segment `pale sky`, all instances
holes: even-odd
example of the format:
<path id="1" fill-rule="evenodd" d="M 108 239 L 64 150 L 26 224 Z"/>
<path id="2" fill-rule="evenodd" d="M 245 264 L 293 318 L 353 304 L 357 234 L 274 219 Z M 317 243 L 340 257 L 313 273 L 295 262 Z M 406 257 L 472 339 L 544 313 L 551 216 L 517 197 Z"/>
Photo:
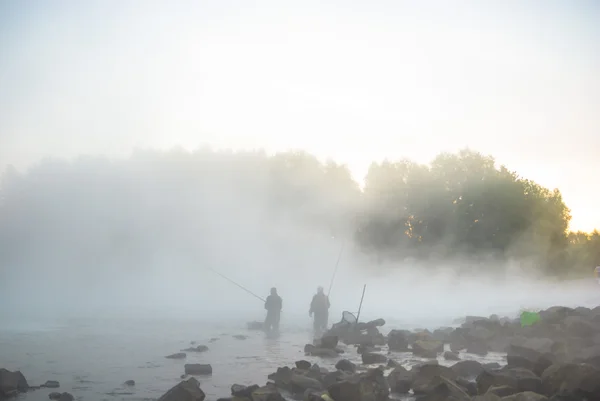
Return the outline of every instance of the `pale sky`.
<path id="1" fill-rule="evenodd" d="M 425 163 L 439 153 L 467 147 L 495 156 L 498 162 L 543 185 L 560 188 L 573 215 L 571 228 L 589 230 L 600 226 L 600 189 L 597 178 L 600 168 L 600 3 L 593 0 L 438 1 L 356 0 L 252 1 L 0 0 L 0 169 L 10 163 L 22 170 L 45 156 L 73 157 L 83 153 L 127 157 L 135 147 L 171 148 L 178 145 L 191 150 L 203 144 L 227 148 L 304 149 L 319 156 L 346 163 L 359 181 L 372 161 L 407 157 Z"/>

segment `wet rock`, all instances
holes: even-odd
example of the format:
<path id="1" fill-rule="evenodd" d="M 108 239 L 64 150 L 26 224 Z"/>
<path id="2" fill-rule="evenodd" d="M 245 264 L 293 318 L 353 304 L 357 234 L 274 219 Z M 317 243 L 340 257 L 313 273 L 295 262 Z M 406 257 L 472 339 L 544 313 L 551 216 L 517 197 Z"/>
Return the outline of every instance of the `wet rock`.
<path id="1" fill-rule="evenodd" d="M 400 365 L 397 361 L 390 359 L 389 358 L 387 365 L 388 368 L 394 368 L 400 366 Z"/>
<path id="2" fill-rule="evenodd" d="M 458 353 L 453 352 L 449 351 L 445 351 L 443 355 L 445 360 L 452 361 L 456 361 L 460 360 Z"/>
<path id="3" fill-rule="evenodd" d="M 525 368 L 533 371 L 540 376 L 556 359 L 552 352 L 556 349 L 555 342 L 547 338 L 532 338 L 528 339 L 522 338 L 515 338 L 510 343 L 507 350 L 507 365 L 510 367 L 516 367 Z"/>
<path id="4" fill-rule="evenodd" d="M 124 384 L 124 385 L 129 386 L 135 386 L 135 384 L 136 384 L 134 380 L 127 380 Z"/>
<path id="5" fill-rule="evenodd" d="M 451 335 L 454 330 L 453 328 L 449 327 L 442 327 L 444 328 L 439 328 L 435 330 L 432 334 L 433 339 L 440 342 L 445 343 L 449 343 L 450 341 Z"/>
<path id="6" fill-rule="evenodd" d="M 500 397 L 504 397 L 516 394 L 518 393 L 518 390 L 510 386 L 502 385 L 504 386 L 491 386 L 486 393 L 486 394 L 491 393 L 496 395 Z"/>
<path id="7" fill-rule="evenodd" d="M 332 335 L 328 335 L 322 337 L 317 345 L 318 347 L 323 348 L 336 349 L 339 340 L 338 336 Z"/>
<path id="8" fill-rule="evenodd" d="M 409 350 L 408 334 L 411 333 L 403 330 L 392 330 L 388 335 L 388 346 L 390 351 L 404 352 Z"/>
<path id="9" fill-rule="evenodd" d="M 210 349 L 205 345 L 198 345 L 198 346 L 185 349 L 182 351 L 189 352 L 197 352 L 199 353 L 208 351 Z"/>
<path id="10" fill-rule="evenodd" d="M 326 358 L 334 358 L 338 357 L 338 354 L 336 350 L 327 348 L 318 348 L 311 344 L 307 344 L 304 349 L 305 354 L 315 356 Z"/>
<path id="11" fill-rule="evenodd" d="M 303 394 L 307 390 L 324 390 L 323 386 L 320 381 L 317 380 L 310 377 L 294 373 L 293 372 L 290 382 L 289 391 L 295 394 Z"/>
<path id="12" fill-rule="evenodd" d="M 428 394 L 432 392 L 435 386 L 440 384 L 433 379 L 437 377 L 443 377 L 452 381 L 455 381 L 458 377 L 456 373 L 449 367 L 438 365 L 429 364 L 418 367 L 414 367 L 412 371 L 413 375 L 412 389 L 415 394 Z"/>
<path id="13" fill-rule="evenodd" d="M 212 373 L 212 366 L 209 364 L 185 364 L 184 366 L 184 370 L 186 375 L 211 375 Z"/>
<path id="14" fill-rule="evenodd" d="M 585 397 L 591 400 L 600 400 L 600 370 L 588 364 L 582 364 L 567 363 L 563 364 L 555 364 L 546 369 L 541 378 L 542 382 L 542 388 L 541 393 L 549 397 L 556 394 L 566 397 Z"/>
<path id="15" fill-rule="evenodd" d="M 479 340 L 468 343 L 466 352 L 472 354 L 480 356 L 486 356 L 490 350 L 490 348 L 488 344 L 483 341 Z"/>
<path id="16" fill-rule="evenodd" d="M 180 353 L 182 352 L 178 353 L 177 353 L 166 356 L 165 358 L 170 359 L 185 359 L 187 355 L 184 353 Z"/>
<path id="17" fill-rule="evenodd" d="M 370 364 L 387 363 L 387 357 L 383 355 L 375 353 L 364 353 L 361 355 L 362 359 L 362 363 L 367 365 Z"/>
<path id="18" fill-rule="evenodd" d="M 456 381 L 457 384 L 467 392 L 470 396 L 474 396 L 478 395 L 477 383 L 473 381 L 472 381 L 462 378 L 459 377 Z"/>
<path id="19" fill-rule="evenodd" d="M 26 392 L 29 388 L 27 381 L 21 372 L 19 371 L 12 372 L 5 369 L 0 369 L 0 399 L 10 397 L 15 395 L 21 392 Z"/>
<path id="20" fill-rule="evenodd" d="M 549 399 L 543 395 L 533 392 L 527 391 L 529 392 L 523 392 L 502 398 L 502 401 L 546 401 Z"/>
<path id="21" fill-rule="evenodd" d="M 346 359 L 342 359 L 336 363 L 335 368 L 339 370 L 352 373 L 356 372 L 356 365 L 350 361 Z"/>
<path id="22" fill-rule="evenodd" d="M 418 398 L 421 401 L 445 401 L 449 400 L 456 401 L 471 401 L 471 397 L 464 390 L 454 382 L 444 377 L 437 376 L 432 379 L 430 391 L 423 397 Z"/>
<path id="23" fill-rule="evenodd" d="M 304 360 L 299 360 L 301 361 L 296 361 L 295 364 L 298 369 L 304 370 L 308 370 L 311 368 L 312 364 L 308 361 Z"/>
<path id="24" fill-rule="evenodd" d="M 248 337 L 247 336 L 238 334 L 239 335 L 235 335 L 231 336 L 235 339 L 240 340 L 246 340 Z"/>
<path id="25" fill-rule="evenodd" d="M 51 392 L 48 397 L 52 400 L 59 400 L 61 396 L 61 393 L 57 392 Z"/>
<path id="26" fill-rule="evenodd" d="M 251 395 L 252 401 L 285 401 L 284 397 L 281 394 L 275 386 L 267 384 L 267 385 L 259 388 L 253 391 Z"/>
<path id="27" fill-rule="evenodd" d="M 507 386 L 515 388 L 518 392 L 529 391 L 541 392 L 541 379 L 532 372 L 526 369 L 518 368 L 511 369 L 505 369 L 498 371 L 488 371 L 484 370 L 477 378 L 477 382 L 479 393 L 486 393 L 491 386 Z"/>
<path id="28" fill-rule="evenodd" d="M 173 387 L 158 399 L 158 401 L 203 401 L 205 398 L 205 393 L 201 390 L 199 381 L 192 377 L 185 381 L 183 381 Z"/>
<path id="29" fill-rule="evenodd" d="M 328 392 L 333 400 L 352 401 L 387 401 L 389 396 L 389 385 L 383 374 L 383 371 L 379 369 L 372 369 L 365 373 L 354 375 L 345 380 L 337 382 L 328 387 Z"/>
<path id="30" fill-rule="evenodd" d="M 64 393 L 61 393 L 58 399 L 58 401 L 74 401 L 74 396 L 71 394 L 67 392 L 62 392 Z"/>
<path id="31" fill-rule="evenodd" d="M 455 372 L 458 377 L 467 378 L 467 379 L 472 378 L 476 378 L 484 369 L 481 363 L 471 360 L 464 360 L 458 362 L 450 367 Z"/>
<path id="32" fill-rule="evenodd" d="M 231 395 L 235 397 L 238 397 L 250 399 L 251 397 L 252 392 L 258 389 L 260 387 L 257 385 L 247 386 L 236 384 L 235 384 L 231 386 Z"/>
<path id="33" fill-rule="evenodd" d="M 42 385 L 39 387 L 52 388 L 58 388 L 60 387 L 60 383 L 57 381 L 45 381 L 47 382 Z"/>
<path id="34" fill-rule="evenodd" d="M 388 376 L 387 379 L 392 393 L 405 394 L 409 392 L 411 388 L 412 382 L 412 375 L 408 370 L 403 367 L 399 366 L 394 369 Z"/>
<path id="35" fill-rule="evenodd" d="M 251 322 L 248 322 L 247 325 L 248 330 L 254 330 L 256 331 L 265 329 L 264 328 L 264 323 L 259 321 L 255 321 Z"/>
<path id="36" fill-rule="evenodd" d="M 443 344 L 437 341 L 418 340 L 413 343 L 412 348 L 413 355 L 429 358 L 435 358 L 439 352 L 443 352 Z"/>

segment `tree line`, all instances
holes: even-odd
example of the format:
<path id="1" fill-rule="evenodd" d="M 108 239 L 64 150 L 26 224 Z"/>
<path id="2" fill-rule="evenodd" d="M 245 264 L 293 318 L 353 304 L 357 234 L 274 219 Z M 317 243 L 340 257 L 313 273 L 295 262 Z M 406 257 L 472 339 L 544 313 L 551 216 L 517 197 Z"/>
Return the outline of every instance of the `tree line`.
<path id="1" fill-rule="evenodd" d="M 308 152 L 292 151 L 269 155 L 263 152 L 217 152 L 204 149 L 193 152 L 178 150 L 137 152 L 128 160 L 83 157 L 74 161 L 44 160 L 23 173 L 9 167 L 4 171 L 0 185 L 0 255 L 18 257 L 17 252 L 25 252 L 22 243 L 34 244 L 31 238 L 60 238 L 54 234 L 44 237 L 41 233 L 64 232 L 65 223 L 69 225 L 68 231 L 80 233 L 77 239 L 92 253 L 98 243 L 126 244 L 129 261 L 135 260 L 136 237 L 157 235 L 168 232 L 172 235 L 185 235 L 180 228 L 189 222 L 189 233 L 199 235 L 204 225 L 218 225 L 215 210 L 243 226 L 285 221 L 351 239 L 355 248 L 380 260 L 393 261 L 406 259 L 435 260 L 466 258 L 477 260 L 519 260 L 555 275 L 590 274 L 595 266 L 600 265 L 600 233 L 570 232 L 570 212 L 558 189 L 548 189 L 496 163 L 493 157 L 469 150 L 440 154 L 427 165 L 408 160 L 374 162 L 367 171 L 362 189 L 345 165 L 330 161 L 322 162 Z"/>

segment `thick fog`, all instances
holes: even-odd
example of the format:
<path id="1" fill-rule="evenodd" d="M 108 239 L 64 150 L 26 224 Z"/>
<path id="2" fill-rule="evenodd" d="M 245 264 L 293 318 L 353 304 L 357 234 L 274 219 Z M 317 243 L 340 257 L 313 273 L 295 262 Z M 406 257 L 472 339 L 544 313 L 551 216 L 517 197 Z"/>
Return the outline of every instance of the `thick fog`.
<path id="1" fill-rule="evenodd" d="M 0 301 L 5 315 L 35 317 L 172 316 L 211 320 L 237 319 L 243 322 L 265 317 L 262 302 L 210 270 L 215 270 L 265 299 L 271 287 L 277 287 L 284 304 L 282 323 L 308 324 L 308 305 L 319 284 L 328 291 L 341 248 L 344 247 L 331 292 L 331 320 L 337 320 L 342 310 L 357 311 L 363 286 L 367 284 L 362 313 L 363 318 L 385 317 L 414 324 L 449 322 L 462 315 L 516 314 L 519 309 L 555 305 L 585 305 L 598 303 L 597 289 L 587 282 L 553 283 L 522 268 L 520 261 L 503 264 L 502 269 L 468 267 L 459 261 L 430 263 L 411 261 L 381 262 L 355 248 L 348 216 L 359 210 L 339 188 L 324 188 L 320 196 L 310 196 L 301 190 L 306 176 L 278 177 L 277 170 L 264 162 L 264 153 L 171 152 L 138 152 L 129 159 L 111 160 L 99 157 L 82 157 L 74 161 L 45 160 L 27 171 L 6 170 L 2 183 L 2 214 L 0 220 Z M 501 263 L 490 259 L 489 265 Z"/>

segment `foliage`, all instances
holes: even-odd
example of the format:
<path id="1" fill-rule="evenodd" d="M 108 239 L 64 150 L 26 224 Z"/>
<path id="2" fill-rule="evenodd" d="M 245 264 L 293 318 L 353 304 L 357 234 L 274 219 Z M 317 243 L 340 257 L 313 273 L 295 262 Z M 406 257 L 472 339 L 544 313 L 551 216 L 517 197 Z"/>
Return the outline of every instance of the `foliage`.
<path id="1" fill-rule="evenodd" d="M 192 153 L 176 150 L 169 152 L 137 152 L 131 159 L 117 162 L 104 159 L 82 158 L 72 162 L 45 160 L 25 173 L 19 173 L 10 168 L 5 171 L 0 189 L 0 243 L 5 257 L 14 256 L 20 241 L 42 238 L 41 232 L 56 230 L 52 241 L 59 241 L 64 230 L 77 230 L 79 251 L 96 252 L 100 261 L 104 257 L 98 247 L 104 244 L 134 260 L 138 233 L 131 228 L 144 225 L 144 233 L 157 233 L 155 239 L 191 236 L 200 237 L 206 225 L 215 223 L 214 209 L 225 210 L 240 226 L 285 220 L 333 234 L 350 235 L 359 249 L 366 253 L 393 260 L 407 258 L 490 257 L 528 261 L 554 275 L 589 274 L 600 261 L 600 233 L 569 232 L 570 211 L 564 203 L 560 191 L 547 189 L 495 163 L 492 157 L 468 150 L 439 154 L 428 166 L 408 160 L 374 162 L 367 172 L 362 191 L 346 166 L 330 161 L 324 163 L 308 153 L 292 151 L 269 156 L 263 152 L 214 152 L 205 149 Z M 174 233 L 182 228 L 175 221 L 189 221 L 189 231 Z"/>

